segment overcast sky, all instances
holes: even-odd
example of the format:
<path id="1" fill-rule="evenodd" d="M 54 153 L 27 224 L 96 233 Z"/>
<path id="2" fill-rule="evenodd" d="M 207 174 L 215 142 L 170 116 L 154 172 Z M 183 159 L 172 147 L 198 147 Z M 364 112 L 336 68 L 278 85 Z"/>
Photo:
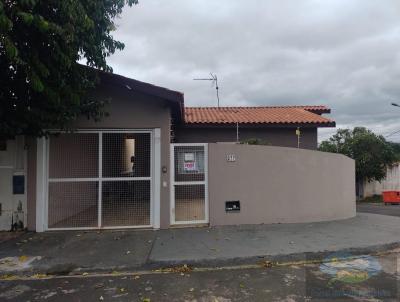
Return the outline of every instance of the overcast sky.
<path id="1" fill-rule="evenodd" d="M 183 92 L 186 106 L 216 106 L 215 90 L 209 82 L 193 81 L 195 77 L 207 77 L 211 71 L 219 77 L 221 106 L 252 105 L 299 105 L 324 104 L 332 108 L 331 118 L 335 119 L 338 127 L 365 126 L 380 134 L 388 134 L 400 129 L 400 108 L 390 106 L 391 102 L 400 102 L 400 0 L 221 0 L 215 1 L 193 0 L 141 0 L 139 4 L 131 8 L 125 8 L 121 17 L 116 20 L 118 28 L 114 34 L 115 38 L 124 42 L 126 46 L 124 50 L 113 55 L 108 61 L 115 73 Z M 320 139 L 328 138 L 333 129 L 324 129 L 320 132 Z M 393 141 L 400 141 L 400 132 L 390 137 Z"/>

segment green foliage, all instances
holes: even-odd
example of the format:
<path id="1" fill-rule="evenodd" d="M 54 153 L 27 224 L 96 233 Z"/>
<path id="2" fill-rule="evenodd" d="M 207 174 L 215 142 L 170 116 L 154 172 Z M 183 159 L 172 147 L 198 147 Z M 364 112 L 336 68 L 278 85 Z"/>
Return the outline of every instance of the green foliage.
<path id="1" fill-rule="evenodd" d="M 385 140 L 383 136 L 378 136 L 371 131 L 363 127 L 357 127 L 352 130 L 348 129 L 339 129 L 336 134 L 332 136 L 329 140 L 323 141 L 320 145 L 319 150 L 327 152 L 340 153 L 354 159 L 356 167 L 356 177 L 358 181 L 366 180 L 369 181 L 375 180 L 380 181 L 386 176 L 386 171 L 387 167 L 394 163 L 397 159 L 396 155 L 391 145 Z"/>
<path id="2" fill-rule="evenodd" d="M 241 141 L 240 144 L 255 145 L 269 145 L 267 141 L 257 138 L 249 138 L 249 139 Z"/>
<path id="3" fill-rule="evenodd" d="M 396 161 L 400 161 L 400 143 L 391 142 L 389 141 L 388 143 L 392 148 L 395 154 L 396 160 Z"/>
<path id="4" fill-rule="evenodd" d="M 20 134 L 39 136 L 46 135 L 46 129 L 57 129 L 68 130 L 76 118 L 82 115 L 97 120 L 105 115 L 105 104 L 107 100 L 95 99 L 89 96 L 88 92 L 95 87 L 99 79 L 96 69 L 112 72 L 105 59 L 116 51 L 124 49 L 124 44 L 115 40 L 111 34 L 116 27 L 113 20 L 121 13 L 124 5 L 135 5 L 138 0 L 1 0 L 0 6 L 0 137 L 13 137 Z M 86 60 L 91 69 L 77 63 L 80 60 Z"/>
<path id="5" fill-rule="evenodd" d="M 363 202 L 368 203 L 383 203 L 383 200 L 382 195 L 374 195 L 372 196 L 366 197 L 362 199 L 358 200 L 358 202 L 363 203 Z"/>

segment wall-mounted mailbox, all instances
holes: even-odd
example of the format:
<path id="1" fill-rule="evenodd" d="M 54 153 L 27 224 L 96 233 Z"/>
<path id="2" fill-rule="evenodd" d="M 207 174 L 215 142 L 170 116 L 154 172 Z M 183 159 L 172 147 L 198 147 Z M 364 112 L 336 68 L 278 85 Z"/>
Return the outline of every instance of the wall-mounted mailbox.
<path id="1" fill-rule="evenodd" d="M 13 178 L 13 194 L 24 194 L 25 190 L 25 176 L 23 175 L 14 175 Z"/>
<path id="2" fill-rule="evenodd" d="M 228 212 L 240 212 L 240 201 L 226 201 L 225 204 L 225 211 Z"/>

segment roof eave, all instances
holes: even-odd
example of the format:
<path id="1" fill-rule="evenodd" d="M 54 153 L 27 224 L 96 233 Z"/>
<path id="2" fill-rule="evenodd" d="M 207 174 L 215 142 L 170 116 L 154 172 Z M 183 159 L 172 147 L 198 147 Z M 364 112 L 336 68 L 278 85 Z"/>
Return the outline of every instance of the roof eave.
<path id="1" fill-rule="evenodd" d="M 106 82 L 123 88 L 129 91 L 134 91 L 145 94 L 154 96 L 167 101 L 171 106 L 173 110 L 172 114 L 179 123 L 183 122 L 184 118 L 184 94 L 181 92 L 172 90 L 151 84 L 139 81 L 134 79 L 128 78 L 118 74 L 107 72 L 95 69 L 99 73 L 100 79 L 106 81 Z M 91 67 L 83 66 L 87 68 Z"/>

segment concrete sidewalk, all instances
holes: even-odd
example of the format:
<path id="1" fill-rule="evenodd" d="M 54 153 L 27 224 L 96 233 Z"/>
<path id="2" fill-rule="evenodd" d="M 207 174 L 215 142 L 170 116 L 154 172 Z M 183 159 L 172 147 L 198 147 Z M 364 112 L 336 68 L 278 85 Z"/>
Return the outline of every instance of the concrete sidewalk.
<path id="1" fill-rule="evenodd" d="M 327 252 L 347 250 L 357 254 L 371 252 L 390 247 L 400 246 L 400 218 L 373 214 L 360 213 L 354 218 L 340 221 L 300 224 L 253 225 L 209 228 L 174 229 L 155 231 L 134 231 L 68 232 L 28 233 L 17 239 L 0 244 L 0 274 L 19 273 L 32 273 L 65 274 L 76 272 L 102 272 L 125 271 L 161 267 L 182 264 L 192 264 L 200 266 L 253 263 L 261 258 L 272 260 L 297 260 L 312 257 L 321 257 Z"/>

